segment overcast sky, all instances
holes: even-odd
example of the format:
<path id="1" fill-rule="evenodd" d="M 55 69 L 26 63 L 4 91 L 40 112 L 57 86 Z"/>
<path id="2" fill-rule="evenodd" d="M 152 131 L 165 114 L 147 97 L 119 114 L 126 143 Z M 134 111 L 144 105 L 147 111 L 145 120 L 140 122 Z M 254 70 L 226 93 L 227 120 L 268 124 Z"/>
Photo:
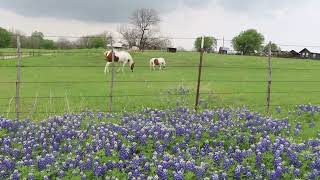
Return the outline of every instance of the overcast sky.
<path id="1" fill-rule="evenodd" d="M 320 4 L 319 0 L 220 0 L 111 0 L 5 0 L 0 0 L 0 26 L 9 29 L 17 29 L 29 34 L 35 30 L 41 31 L 46 35 L 67 35 L 76 36 L 99 33 L 105 31 L 115 31 L 120 24 L 127 23 L 128 18 L 133 11 L 138 8 L 153 8 L 157 10 L 161 16 L 162 22 L 159 26 L 165 36 L 186 38 L 193 37 L 200 35 L 210 35 L 219 38 L 231 39 L 241 31 L 250 28 L 254 28 L 265 35 L 266 41 L 270 40 L 277 43 L 299 45 L 320 46 L 320 15 L 319 10 Z M 173 40 L 174 46 L 182 46 L 188 49 L 192 48 L 193 40 Z M 294 49 L 299 50 L 303 47 L 287 47 L 283 46 L 282 49 Z M 320 48 L 310 47 L 311 50 L 320 51 Z M 231 45 L 226 42 L 227 46 Z"/>

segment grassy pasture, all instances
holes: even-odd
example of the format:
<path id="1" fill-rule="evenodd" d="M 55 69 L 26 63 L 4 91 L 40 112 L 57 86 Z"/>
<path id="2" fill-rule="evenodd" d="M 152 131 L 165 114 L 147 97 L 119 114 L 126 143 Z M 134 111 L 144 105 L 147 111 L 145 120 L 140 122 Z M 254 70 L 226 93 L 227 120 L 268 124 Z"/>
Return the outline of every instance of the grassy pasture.
<path id="1" fill-rule="evenodd" d="M 38 119 L 45 117 L 51 114 L 58 114 L 66 111 L 77 112 L 82 110 L 86 107 L 98 111 L 108 111 L 110 82 L 110 74 L 105 76 L 103 72 L 105 63 L 102 55 L 103 49 L 96 50 L 69 50 L 64 53 L 55 53 L 51 56 L 36 56 L 23 59 L 22 78 L 21 90 L 23 117 L 28 117 Z M 116 73 L 116 81 L 114 91 L 114 101 L 113 110 L 118 111 L 130 111 L 148 107 L 164 108 L 176 106 L 177 100 L 182 104 L 192 107 L 194 104 L 196 83 L 198 68 L 199 54 L 192 52 L 180 52 L 175 54 L 164 52 L 137 52 L 132 54 L 137 66 L 132 74 L 127 66 L 124 73 Z M 201 88 L 202 109 L 207 103 L 209 107 L 240 106 L 245 105 L 263 113 L 266 96 L 267 58 L 263 57 L 234 56 L 228 55 L 205 54 Z M 315 61 L 273 58 L 273 78 L 271 103 L 273 111 L 276 105 L 281 105 L 282 109 L 289 110 L 297 104 L 311 103 L 316 104 L 320 103 L 319 89 L 320 85 L 317 81 L 320 74 L 320 62 Z M 0 83 L 0 113 L 14 118 L 14 109 L 15 83 Z M 0 61 L 0 82 L 15 82 L 16 76 L 15 60 Z M 161 57 L 167 58 L 168 68 L 164 71 L 150 72 L 148 65 L 150 57 Z M 2 52 L 15 50 L 1 49 Z M 187 89 L 186 93 L 182 92 Z"/>

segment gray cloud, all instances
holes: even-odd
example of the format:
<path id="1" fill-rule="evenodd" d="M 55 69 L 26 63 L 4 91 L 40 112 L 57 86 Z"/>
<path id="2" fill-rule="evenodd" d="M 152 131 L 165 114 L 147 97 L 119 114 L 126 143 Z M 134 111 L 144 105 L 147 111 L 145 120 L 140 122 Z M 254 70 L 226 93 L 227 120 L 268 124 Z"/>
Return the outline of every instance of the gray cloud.
<path id="1" fill-rule="evenodd" d="M 200 0 L 106 0 L 38 0 L 0 0 L 0 8 L 2 8 L 13 11 L 18 14 L 25 16 L 36 17 L 49 17 L 63 19 L 71 19 L 83 21 L 108 22 L 125 22 L 133 11 L 138 8 L 153 8 L 157 10 L 161 13 L 169 12 L 174 10 L 181 4 L 192 7 L 197 7 Z M 211 0 L 201 0 L 202 5 L 207 3 Z"/>
<path id="2" fill-rule="evenodd" d="M 21 15 L 31 17 L 48 17 L 60 19 L 71 19 L 89 22 L 100 22 L 105 23 L 120 22 L 124 22 L 128 21 L 128 18 L 133 11 L 138 8 L 155 8 L 159 13 L 163 14 L 174 11 L 181 5 L 193 8 L 202 8 L 208 6 L 218 6 L 223 8 L 228 11 L 236 13 L 245 13 L 257 16 L 269 15 L 272 11 L 294 6 L 291 4 L 297 4 L 298 0 L 0 0 L 0 8 L 9 10 Z"/>
<path id="3" fill-rule="evenodd" d="M 285 8 L 290 8 L 295 6 L 299 3 L 297 2 L 302 2 L 298 0 L 219 0 L 218 3 L 220 5 L 225 9 L 227 10 L 231 10 L 237 12 L 244 12 L 250 14 L 254 13 L 257 15 L 262 15 L 267 13 L 271 11 L 277 10 Z M 309 1 L 311 0 L 306 0 L 303 2 Z"/>

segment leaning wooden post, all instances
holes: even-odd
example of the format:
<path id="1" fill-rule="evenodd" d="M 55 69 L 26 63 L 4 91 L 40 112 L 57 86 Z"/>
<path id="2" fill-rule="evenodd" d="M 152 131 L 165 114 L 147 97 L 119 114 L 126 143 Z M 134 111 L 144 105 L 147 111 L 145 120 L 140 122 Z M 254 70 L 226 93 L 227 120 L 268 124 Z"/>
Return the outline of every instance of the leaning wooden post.
<path id="1" fill-rule="evenodd" d="M 113 96 L 114 80 L 115 71 L 114 60 L 114 53 L 113 44 L 113 40 L 111 36 L 110 40 L 111 38 L 111 45 L 112 61 L 112 72 L 111 79 L 110 90 L 109 99 L 110 97 L 109 102 L 109 112 L 112 112 Z"/>
<path id="2" fill-rule="evenodd" d="M 16 117 L 19 121 L 20 115 L 20 88 L 21 72 L 21 61 L 22 57 L 21 54 L 21 50 L 20 35 L 17 35 L 17 55 L 18 59 L 17 64 L 17 72 L 16 89 L 16 98 L 15 96 L 16 104 Z"/>
<path id="3" fill-rule="evenodd" d="M 200 90 L 201 77 L 202 67 L 203 62 L 204 46 L 204 37 L 203 35 L 201 42 L 200 55 L 199 70 L 198 75 L 197 88 L 196 97 L 195 108 L 196 112 L 197 112 L 199 108 L 199 104 Z"/>
<path id="4" fill-rule="evenodd" d="M 269 46 L 268 61 L 268 71 L 267 92 L 266 113 L 269 114 L 270 112 L 270 106 L 271 96 L 271 92 L 272 76 L 272 65 L 271 58 L 272 54 L 271 49 L 271 42 L 269 42 Z"/>

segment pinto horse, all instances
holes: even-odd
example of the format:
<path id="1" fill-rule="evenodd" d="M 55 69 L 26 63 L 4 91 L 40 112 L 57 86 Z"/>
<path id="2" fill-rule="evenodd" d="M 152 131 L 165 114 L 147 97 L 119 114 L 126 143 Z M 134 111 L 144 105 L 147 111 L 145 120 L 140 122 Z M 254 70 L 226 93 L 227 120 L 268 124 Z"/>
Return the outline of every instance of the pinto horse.
<path id="1" fill-rule="evenodd" d="M 164 58 L 153 58 L 151 59 L 150 60 L 150 71 L 152 71 L 152 69 L 155 70 L 155 66 L 159 66 L 159 70 L 162 70 L 166 68 L 166 63 Z"/>
<path id="2" fill-rule="evenodd" d="M 125 51 L 113 51 L 114 57 L 114 62 L 121 63 L 122 63 L 122 72 L 124 72 L 124 66 L 128 63 L 131 70 L 133 72 L 134 67 L 135 63 L 133 60 L 133 59 L 129 53 Z M 112 51 L 106 51 L 105 53 L 104 51 L 104 56 L 106 61 L 107 61 L 104 71 L 105 75 L 108 71 L 109 74 L 109 66 L 112 62 Z"/>

